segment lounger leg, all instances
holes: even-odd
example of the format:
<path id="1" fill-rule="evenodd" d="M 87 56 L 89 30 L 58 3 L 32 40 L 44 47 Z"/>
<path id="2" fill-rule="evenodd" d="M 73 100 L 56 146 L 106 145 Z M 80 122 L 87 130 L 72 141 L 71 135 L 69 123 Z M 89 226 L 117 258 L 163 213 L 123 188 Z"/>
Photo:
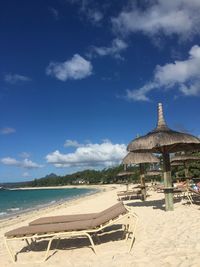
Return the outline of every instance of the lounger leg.
<path id="1" fill-rule="evenodd" d="M 43 262 L 45 262 L 48 257 L 50 248 L 53 240 L 56 238 L 54 237 L 52 237 L 49 241 L 45 255 L 42 261 Z"/>
<path id="2" fill-rule="evenodd" d="M 94 243 L 91 237 L 88 233 L 85 233 L 85 234 L 89 239 L 93 249 L 94 253 L 97 254 L 96 251 Z"/>
<path id="3" fill-rule="evenodd" d="M 6 239 L 4 239 L 6 248 L 8 252 L 13 263 L 17 262 L 16 261 L 16 254 L 13 254 L 13 251 L 12 251 L 10 246 L 8 244 L 8 240 Z"/>
<path id="4" fill-rule="evenodd" d="M 123 227 L 123 232 L 122 239 L 128 239 L 126 238 L 127 232 L 127 224 L 124 224 Z"/>
<path id="5" fill-rule="evenodd" d="M 30 246 L 30 244 L 28 240 L 26 238 L 25 241 L 28 246 Z"/>
<path id="6" fill-rule="evenodd" d="M 126 234 L 126 242 L 128 240 L 130 232 L 129 234 L 129 224 L 127 225 Z"/>
<path id="7" fill-rule="evenodd" d="M 135 239 L 135 237 L 136 236 L 132 235 L 131 242 L 129 248 L 128 253 L 130 253 Z"/>
<path id="8" fill-rule="evenodd" d="M 193 201 L 192 197 L 188 191 L 187 191 L 186 195 L 191 205 L 193 205 Z"/>
<path id="9" fill-rule="evenodd" d="M 130 227 L 132 231 L 130 232 L 132 235 L 131 241 L 130 244 L 128 253 L 129 252 L 130 254 L 135 238 L 135 233 L 138 221 L 138 219 L 137 215 L 135 215 L 131 214 L 131 215 L 133 219 L 131 224 Z"/>

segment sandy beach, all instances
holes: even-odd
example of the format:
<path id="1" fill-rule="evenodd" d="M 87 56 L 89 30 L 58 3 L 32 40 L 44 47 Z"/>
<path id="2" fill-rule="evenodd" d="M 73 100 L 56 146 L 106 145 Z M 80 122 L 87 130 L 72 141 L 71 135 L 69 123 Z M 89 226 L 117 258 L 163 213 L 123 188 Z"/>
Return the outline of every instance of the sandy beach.
<path id="1" fill-rule="evenodd" d="M 109 185 L 107 186 L 99 186 L 102 190 L 94 195 L 86 196 L 76 200 L 68 201 L 59 205 L 37 210 L 11 218 L 6 220 L 0 221 L 0 264 L 2 267 L 23 266 L 19 261 L 23 259 L 29 260 L 28 267 L 43 266 L 74 267 L 79 266 L 83 267 L 96 266 L 141 267 L 146 266 L 151 267 L 200 267 L 200 207 L 196 205 L 192 206 L 183 204 L 179 202 L 175 203 L 175 210 L 172 212 L 165 212 L 161 205 L 164 203 L 164 195 L 153 191 L 149 191 L 149 197 L 145 203 L 139 200 L 135 200 L 125 201 L 124 203 L 136 212 L 139 217 L 139 222 L 136 231 L 136 239 L 131 253 L 127 253 L 128 243 L 111 234 L 102 236 L 101 243 L 96 246 L 97 252 L 96 256 L 89 246 L 88 240 L 84 239 L 72 239 L 62 241 L 56 252 L 51 251 L 50 256 L 46 262 L 38 264 L 32 262 L 38 259 L 44 255 L 44 251 L 31 252 L 27 253 L 19 253 L 24 255 L 19 255 L 19 260 L 16 265 L 12 263 L 6 250 L 3 240 L 4 233 L 15 228 L 27 225 L 29 222 L 42 216 L 97 212 L 109 207 L 117 202 L 117 191 L 125 189 L 125 186 L 115 185 Z"/>

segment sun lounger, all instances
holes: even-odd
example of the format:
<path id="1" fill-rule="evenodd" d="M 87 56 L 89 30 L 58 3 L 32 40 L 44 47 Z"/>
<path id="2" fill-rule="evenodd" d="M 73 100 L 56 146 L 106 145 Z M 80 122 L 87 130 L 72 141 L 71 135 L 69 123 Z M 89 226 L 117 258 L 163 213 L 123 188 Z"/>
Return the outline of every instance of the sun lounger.
<path id="1" fill-rule="evenodd" d="M 86 214 L 85 218 L 83 217 L 81 220 L 42 224 L 25 226 L 13 230 L 5 233 L 5 241 L 6 247 L 11 258 L 14 263 L 17 259 L 17 253 L 14 253 L 10 245 L 10 241 L 17 240 L 25 240 L 29 248 L 31 248 L 31 244 L 35 243 L 39 240 L 48 240 L 48 243 L 45 255 L 42 261 L 45 261 L 48 257 L 51 246 L 53 240 L 59 240 L 65 238 L 79 237 L 84 236 L 88 238 L 92 247 L 94 252 L 96 253 L 95 245 L 91 236 L 97 234 L 109 226 L 120 223 L 120 221 L 125 221 L 124 226 L 124 232 L 126 235 L 126 239 L 131 239 L 129 247 L 129 251 L 130 253 L 135 237 L 135 232 L 138 219 L 137 215 L 130 210 L 126 207 L 121 202 L 102 212 L 100 212 L 98 216 L 95 215 L 96 218 L 89 218 L 90 215 Z M 82 213 L 81 216 L 84 216 Z M 93 215 L 90 217 L 94 217 Z"/>
<path id="2" fill-rule="evenodd" d="M 30 222 L 29 225 L 39 225 L 44 224 L 61 223 L 78 221 L 89 220 L 94 219 L 107 213 L 108 213 L 114 209 L 119 207 L 120 204 L 118 203 L 106 209 L 101 212 L 97 213 L 80 214 L 68 215 L 52 216 L 46 217 L 42 217 L 33 221 Z"/>
<path id="3" fill-rule="evenodd" d="M 141 194 L 141 189 L 136 189 L 138 190 L 132 190 L 128 191 L 120 192 L 117 193 L 118 199 L 118 200 L 122 201 L 120 200 L 132 200 L 130 199 L 137 197 L 135 198 L 140 198 Z"/>
<path id="4" fill-rule="evenodd" d="M 173 188 L 173 193 L 175 198 L 179 198 L 180 196 L 180 198 L 185 197 L 186 192 L 187 192 L 186 188 Z"/>
<path id="5" fill-rule="evenodd" d="M 197 201 L 197 199 L 200 200 L 200 192 L 196 190 L 192 189 L 194 188 L 189 187 L 188 190 L 188 194 L 190 197 L 190 201 L 192 205 L 196 199 Z"/>

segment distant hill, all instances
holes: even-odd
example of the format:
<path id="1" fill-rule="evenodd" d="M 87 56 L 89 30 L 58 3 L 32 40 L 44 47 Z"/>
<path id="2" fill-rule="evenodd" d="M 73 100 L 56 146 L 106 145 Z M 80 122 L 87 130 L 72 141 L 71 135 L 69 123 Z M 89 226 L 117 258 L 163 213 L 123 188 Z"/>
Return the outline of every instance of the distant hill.
<path id="1" fill-rule="evenodd" d="M 55 173 L 51 173 L 47 175 L 43 178 L 51 178 L 60 177 L 55 174 Z"/>

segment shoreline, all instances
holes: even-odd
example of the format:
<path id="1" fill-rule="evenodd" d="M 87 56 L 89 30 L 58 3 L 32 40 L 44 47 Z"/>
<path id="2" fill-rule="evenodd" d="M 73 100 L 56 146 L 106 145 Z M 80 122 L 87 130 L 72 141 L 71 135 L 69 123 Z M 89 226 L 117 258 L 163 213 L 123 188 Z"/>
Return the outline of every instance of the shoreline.
<path id="1" fill-rule="evenodd" d="M 112 190 L 113 187 L 114 189 L 114 186 L 111 187 L 111 189 L 103 185 L 82 186 L 78 186 L 74 187 L 69 185 L 70 186 L 49 187 L 39 187 L 35 188 L 29 187 L 28 190 L 34 189 L 38 190 L 43 189 L 64 189 L 71 188 L 69 189 L 78 188 L 93 189 L 93 191 L 85 193 L 85 194 L 77 196 L 67 199 L 65 199 L 51 203 L 46 204 L 32 208 L 24 210 L 21 210 L 20 212 L 6 216 L 2 216 L 2 218 L 0 218 L 0 228 L 17 223 L 17 221 L 19 221 L 23 220 L 23 221 L 32 216 L 32 214 L 41 214 L 56 211 L 54 210 L 59 209 L 65 207 L 70 206 L 80 201 L 89 199 L 93 197 L 95 195 L 101 194 L 102 192 Z M 26 189 L 28 188 L 22 188 L 22 190 Z"/>
<path id="2" fill-rule="evenodd" d="M 135 235 L 135 241 L 131 253 L 127 253 L 130 244 L 129 240 L 125 240 L 120 233 L 111 231 L 110 233 L 100 234 L 100 242 L 95 241 L 97 253 L 96 256 L 92 251 L 88 240 L 83 237 L 62 239 L 60 246 L 56 250 L 52 249 L 47 261 L 37 265 L 39 267 L 80 267 L 98 267 L 107 266 L 114 267 L 119 266 L 134 267 L 157 267 L 161 266 L 166 267 L 198 267 L 200 254 L 200 237 L 199 233 L 200 223 L 199 219 L 200 209 L 199 205 L 190 205 L 177 200 L 174 206 L 174 211 L 170 212 L 165 212 L 164 207 L 164 195 L 153 191 L 149 191 L 147 202 L 143 202 L 139 199 L 124 201 L 125 205 L 138 215 L 139 219 Z M 44 256 L 46 246 L 41 240 L 41 248 L 34 251 L 26 251 L 27 246 L 23 241 L 19 242 L 18 240 L 13 241 L 12 245 L 15 251 L 21 251 L 17 256 L 19 260 L 15 266 L 11 261 L 3 241 L 5 233 L 16 228 L 26 226 L 32 221 L 41 217 L 93 213 L 100 212 L 108 208 L 117 203 L 117 192 L 124 189 L 124 185 L 116 185 L 101 185 L 101 191 L 92 195 L 86 196 L 51 207 L 34 211 L 28 214 L 23 214 L 18 217 L 4 223 L 0 223 L 0 259 L 1 265 L 5 267 L 22 266 L 21 261 L 29 262 L 23 266 L 36 267 L 36 262 Z"/>
<path id="3" fill-rule="evenodd" d="M 70 188 L 68 189 L 77 188 L 84 188 L 88 189 L 91 188 L 95 188 L 100 187 L 105 185 L 87 185 L 83 184 L 85 185 L 72 185 L 56 186 L 52 186 L 36 187 L 27 187 L 11 188 L 7 190 L 33 190 L 48 189 L 66 189 Z"/>

